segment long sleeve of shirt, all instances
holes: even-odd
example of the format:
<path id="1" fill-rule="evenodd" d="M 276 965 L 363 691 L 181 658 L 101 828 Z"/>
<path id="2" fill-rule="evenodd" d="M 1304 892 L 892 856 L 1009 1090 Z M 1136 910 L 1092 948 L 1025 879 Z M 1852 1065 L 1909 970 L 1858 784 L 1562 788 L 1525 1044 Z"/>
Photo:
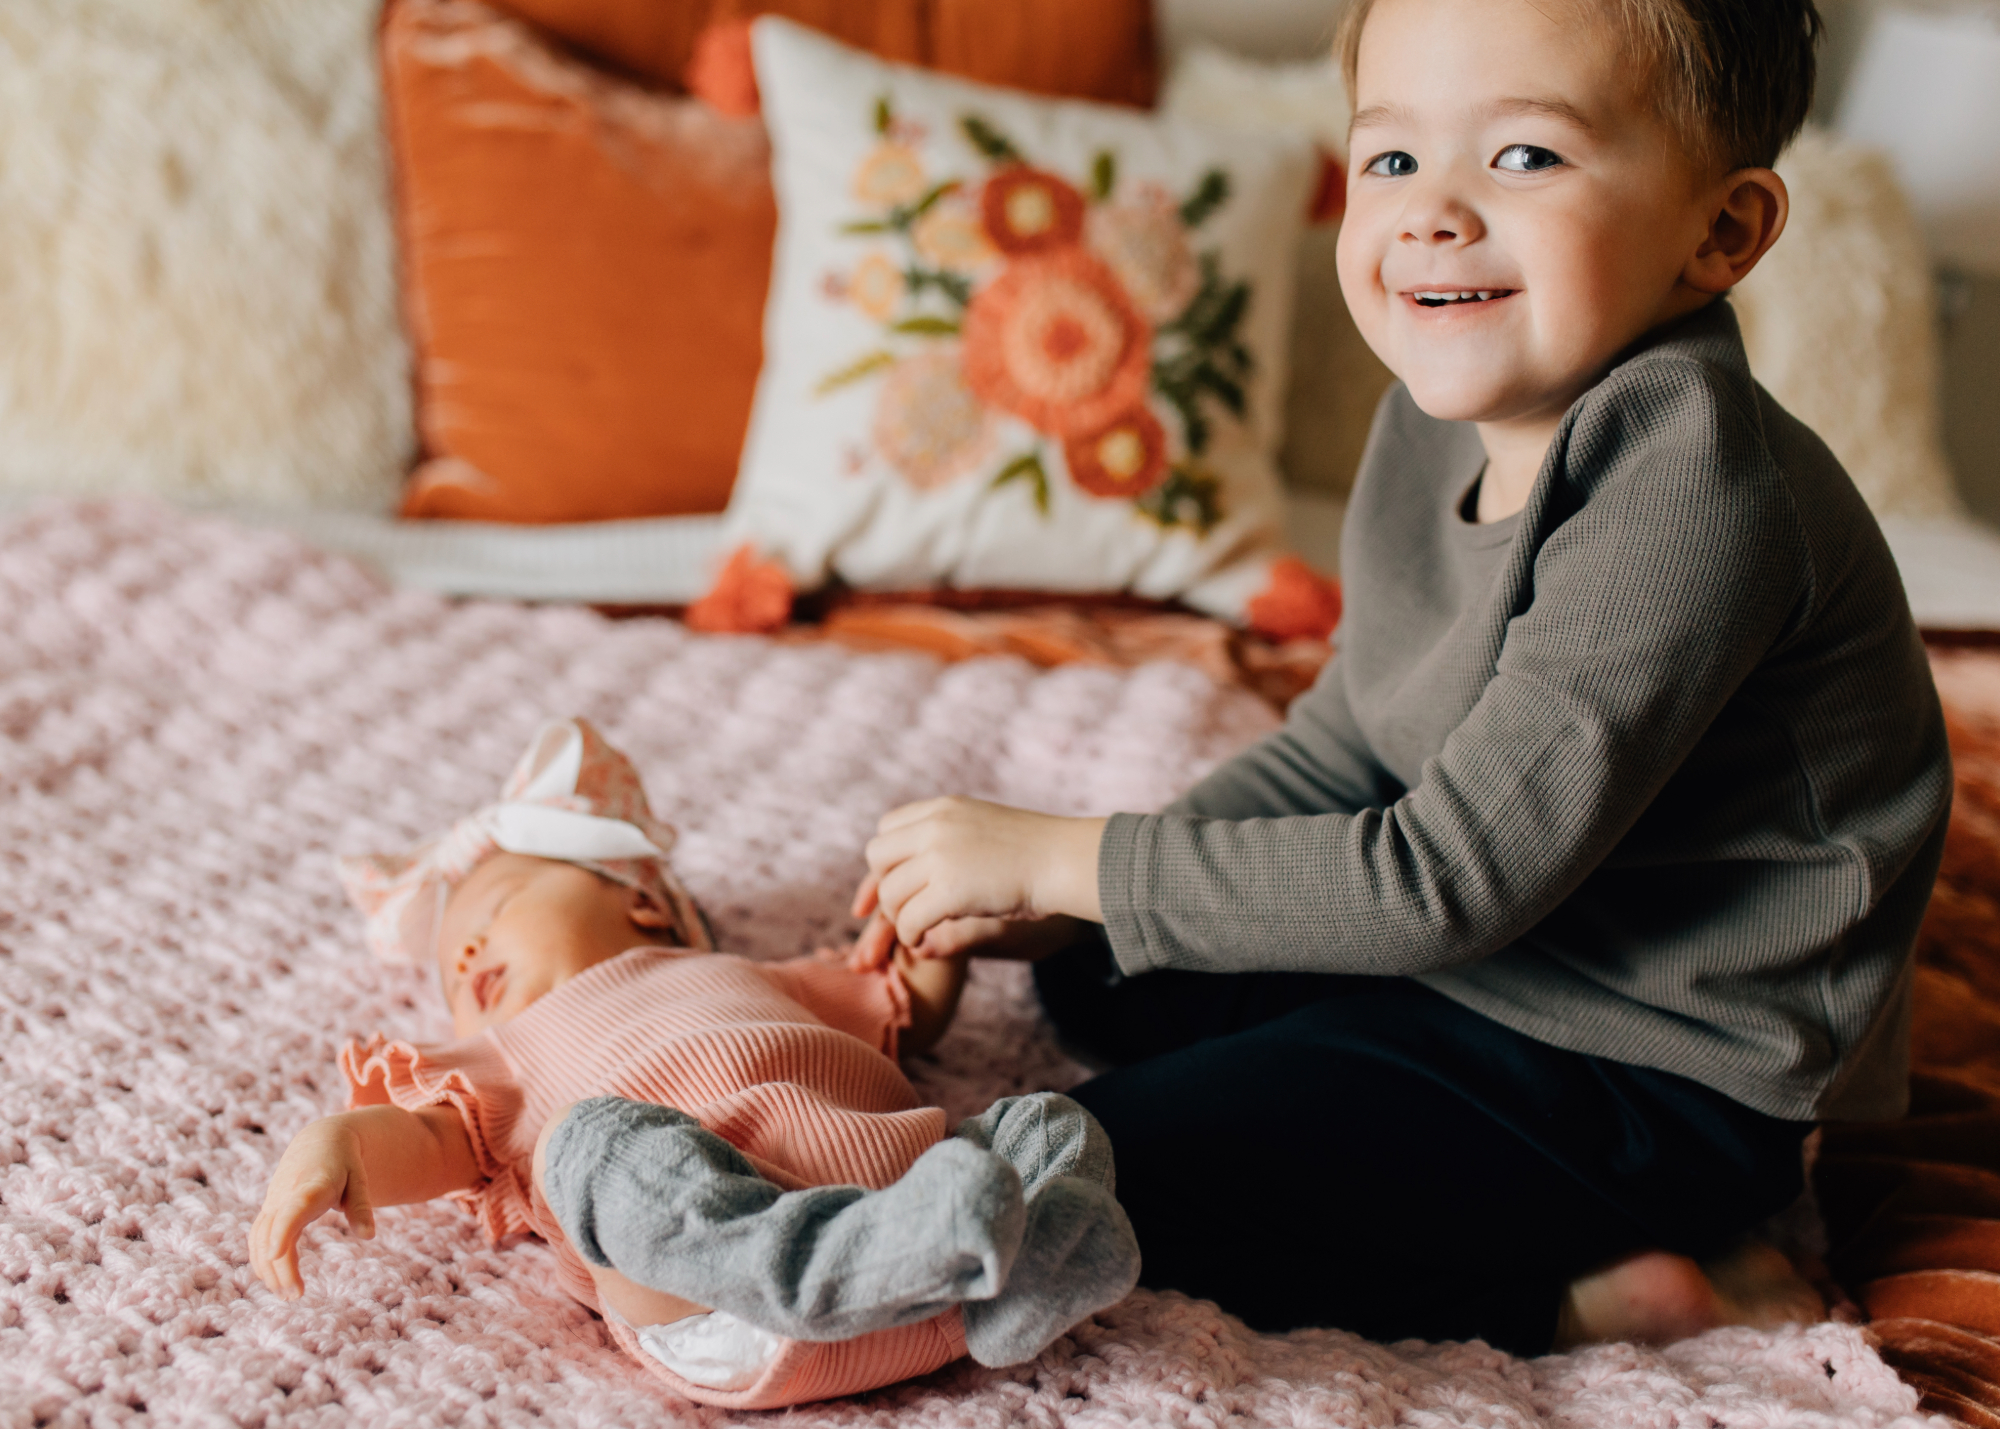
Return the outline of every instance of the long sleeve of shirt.
<path id="1" fill-rule="evenodd" d="M 1473 527 L 1458 514 L 1480 460 L 1464 429 L 1425 417 L 1398 389 L 1384 399 L 1342 545 L 1348 609 L 1339 658 L 1274 736 L 1218 771 L 1166 814 L 1114 818 L 1100 849 L 1099 879 L 1108 935 L 1120 968 L 1412 975 L 1521 1031 L 1570 1048 L 1684 1072 L 1776 1115 L 1884 1114 L 1900 1096 L 1895 1070 L 1910 948 L 1936 866 L 1950 784 L 1940 714 L 1892 562 L 1860 499 L 1824 447 L 1751 382 L 1726 304 L 1636 351 L 1568 413 L 1525 509 L 1504 528 Z"/>

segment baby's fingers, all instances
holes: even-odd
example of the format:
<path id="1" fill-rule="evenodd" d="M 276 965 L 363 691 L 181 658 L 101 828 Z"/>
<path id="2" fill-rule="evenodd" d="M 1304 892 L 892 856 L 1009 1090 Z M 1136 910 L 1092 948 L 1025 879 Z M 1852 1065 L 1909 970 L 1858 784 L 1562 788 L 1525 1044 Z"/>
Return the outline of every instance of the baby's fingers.
<path id="1" fill-rule="evenodd" d="M 295 1299 L 303 1294 L 303 1282 L 297 1254 L 297 1239 L 304 1225 L 312 1218 L 302 1213 L 307 1208 L 294 1197 L 274 1211 L 268 1203 L 253 1227 L 250 1240 L 252 1267 L 264 1284 L 283 1299 Z"/>
<path id="2" fill-rule="evenodd" d="M 896 943 L 895 930 L 885 915 L 878 911 L 870 916 L 849 954 L 848 965 L 850 971 L 858 973 L 878 972 L 888 965 Z"/>

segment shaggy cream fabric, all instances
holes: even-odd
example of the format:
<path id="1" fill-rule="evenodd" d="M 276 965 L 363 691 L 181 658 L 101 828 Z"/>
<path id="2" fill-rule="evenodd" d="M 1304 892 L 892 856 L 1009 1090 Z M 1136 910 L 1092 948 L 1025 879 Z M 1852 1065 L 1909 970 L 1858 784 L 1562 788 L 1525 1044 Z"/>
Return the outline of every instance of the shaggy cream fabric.
<path id="1" fill-rule="evenodd" d="M 406 351 L 401 334 L 372 41 L 378 0 L 0 0 L 0 489 L 145 490 L 186 498 L 380 509 L 392 501 L 414 446 Z"/>
<path id="2" fill-rule="evenodd" d="M 1933 278 L 1921 231 L 1885 157 L 1819 131 L 1808 131 L 1788 151 L 1777 166 L 1791 193 L 1791 217 L 1784 235 L 1734 294 L 1753 373 L 1787 409 L 1824 438 L 1878 516 L 1930 517 L 1957 514 L 1962 509 L 1942 447 L 1939 395 L 1939 357 Z"/>

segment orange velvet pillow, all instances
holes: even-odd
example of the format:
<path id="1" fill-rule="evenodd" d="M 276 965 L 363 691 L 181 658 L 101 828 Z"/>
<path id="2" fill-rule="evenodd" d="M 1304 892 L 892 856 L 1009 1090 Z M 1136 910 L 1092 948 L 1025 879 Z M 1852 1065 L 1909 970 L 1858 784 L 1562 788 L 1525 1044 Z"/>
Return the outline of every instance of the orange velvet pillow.
<path id="1" fill-rule="evenodd" d="M 658 94 L 608 76 L 551 47 L 526 26 L 471 0 L 396 0 L 383 23 L 384 70 L 397 179 L 406 300 L 417 355 L 420 425 L 428 457 L 406 492 L 405 515 L 541 522 L 721 511 L 730 494 L 761 358 L 761 320 L 776 225 L 766 138 L 758 121 L 725 118 L 697 100 Z"/>
<path id="2" fill-rule="evenodd" d="M 581 49 L 666 85 L 683 84 L 700 35 L 711 24 L 776 13 L 887 59 L 924 65 L 975 79 L 1041 93 L 1150 106 L 1158 81 L 1151 0 L 502 0 L 505 6 Z"/>

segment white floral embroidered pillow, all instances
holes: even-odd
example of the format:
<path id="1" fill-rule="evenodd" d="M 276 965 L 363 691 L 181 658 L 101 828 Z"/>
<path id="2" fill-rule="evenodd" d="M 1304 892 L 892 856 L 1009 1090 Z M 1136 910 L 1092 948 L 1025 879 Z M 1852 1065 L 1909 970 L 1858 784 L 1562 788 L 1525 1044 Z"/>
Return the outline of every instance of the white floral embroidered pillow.
<path id="1" fill-rule="evenodd" d="M 1272 459 L 1279 438 L 1294 255 L 1318 169 L 1306 142 L 1225 133 L 1097 104 L 1044 100 L 879 61 L 786 21 L 764 17 L 752 29 L 757 76 L 773 145 L 780 225 L 765 331 L 765 360 L 729 521 L 736 539 L 781 562 L 802 588 L 836 577 L 854 586 L 1126 590 L 1240 618 L 1272 578 L 1284 502 Z"/>

